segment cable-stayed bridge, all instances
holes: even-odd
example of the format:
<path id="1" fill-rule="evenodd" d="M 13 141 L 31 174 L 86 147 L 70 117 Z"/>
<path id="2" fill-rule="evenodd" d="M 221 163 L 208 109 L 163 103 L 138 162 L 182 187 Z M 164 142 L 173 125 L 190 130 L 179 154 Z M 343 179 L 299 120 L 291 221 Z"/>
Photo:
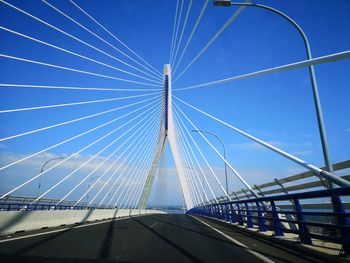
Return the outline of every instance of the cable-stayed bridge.
<path id="1" fill-rule="evenodd" d="M 2 261 L 64 261 L 188 262 L 320 262 L 345 261 L 350 251 L 349 220 L 350 160 L 332 162 L 314 65 L 343 68 L 350 57 L 350 50 L 344 50 L 313 57 L 308 37 L 298 23 L 285 13 L 272 7 L 250 2 L 177 0 L 161 3 L 160 12 L 172 10 L 162 18 L 170 20 L 167 32 L 160 28 L 162 42 L 168 36 L 167 55 L 160 68 L 139 52 L 135 47 L 151 52 L 157 60 L 163 46 L 149 46 L 147 37 L 153 29 L 156 39 L 158 27 L 153 25 L 149 32 L 143 33 L 153 21 L 144 21 L 135 31 L 116 17 L 111 25 L 97 17 L 92 7 L 101 8 L 103 13 L 120 11 L 126 20 L 130 11 L 138 20 L 150 4 L 136 1 L 127 5 L 102 1 L 102 7 L 80 1 L 7 1 L 1 1 L 1 66 L 0 85 L 2 90 L 1 119 L 1 142 L 0 251 Z M 298 72 L 310 93 L 315 129 L 320 146 L 317 150 L 324 165 L 308 160 L 308 155 L 299 154 L 254 132 L 234 126 L 224 97 L 219 97 L 223 107 L 214 106 L 215 92 L 206 97 L 202 94 L 206 87 L 224 91 L 225 85 L 233 85 L 244 79 L 252 80 L 287 73 Z M 215 71 L 219 58 L 209 56 L 198 72 L 193 69 L 210 51 L 236 21 L 250 9 L 283 19 L 302 40 L 305 58 L 240 74 L 213 79 L 204 72 Z M 254 144 L 254 151 L 279 156 L 278 161 L 293 163 L 297 168 L 293 174 L 264 180 L 235 166 L 240 156 L 231 157 L 226 141 L 236 134 Z M 196 43 L 209 28 L 200 28 L 207 16 L 213 17 L 213 12 L 221 12 L 228 16 L 204 45 Z M 126 35 L 136 35 L 132 44 L 122 38 L 112 26 L 118 27 Z M 184 79 L 195 80 L 203 78 L 201 84 L 188 84 Z M 256 116 L 266 110 L 253 107 Z M 252 168 L 259 160 L 248 162 Z M 224 139 L 217 134 L 227 134 Z M 267 125 L 276 126 L 264 120 Z"/>

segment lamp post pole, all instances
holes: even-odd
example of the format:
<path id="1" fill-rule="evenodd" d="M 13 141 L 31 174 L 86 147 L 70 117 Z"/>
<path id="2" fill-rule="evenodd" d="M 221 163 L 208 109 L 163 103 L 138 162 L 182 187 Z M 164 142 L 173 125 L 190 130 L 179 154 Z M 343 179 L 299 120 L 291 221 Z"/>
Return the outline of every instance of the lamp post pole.
<path id="1" fill-rule="evenodd" d="M 91 178 L 90 178 L 87 188 L 89 190 L 92 180 L 96 179 L 96 178 L 100 177 L 100 175 L 96 175 L 98 176 L 95 176 Z M 86 198 L 86 203 L 88 204 L 89 197 L 89 193 L 88 191 Z"/>
<path id="2" fill-rule="evenodd" d="M 37 197 L 39 197 L 41 185 L 41 174 L 43 173 L 44 169 L 45 166 L 50 162 L 56 160 L 64 159 L 66 157 L 56 157 L 58 158 L 53 158 L 46 161 L 42 166 L 40 172 L 38 187 L 37 192 Z"/>
<path id="3" fill-rule="evenodd" d="M 224 159 L 227 160 L 226 155 L 226 149 L 225 145 L 223 141 L 219 136 L 214 133 L 209 131 L 197 130 L 192 130 L 192 132 L 194 132 L 205 133 L 210 134 L 216 137 L 220 142 L 222 144 L 223 150 Z M 228 189 L 228 185 L 227 170 L 227 166 L 225 161 L 224 163 L 225 178 L 226 188 L 226 193 L 229 194 Z"/>
<path id="4" fill-rule="evenodd" d="M 323 155 L 326 168 L 332 175 L 334 171 L 330 156 L 328 147 L 328 143 L 321 106 L 317 84 L 315 75 L 314 66 L 310 64 L 309 69 L 309 74 L 312 86 L 313 96 L 314 103 L 317 117 L 318 125 L 323 152 Z M 303 40 L 305 47 L 308 60 L 312 59 L 311 48 L 308 39 L 306 35 L 299 25 L 292 19 L 288 16 L 280 11 L 271 7 L 265 5 L 250 3 L 236 3 L 229 0 L 214 0 L 214 6 L 242 6 L 262 8 L 263 9 L 268 10 L 282 17 L 290 23 L 299 33 Z M 331 182 L 329 182 L 329 186 L 331 187 Z"/>

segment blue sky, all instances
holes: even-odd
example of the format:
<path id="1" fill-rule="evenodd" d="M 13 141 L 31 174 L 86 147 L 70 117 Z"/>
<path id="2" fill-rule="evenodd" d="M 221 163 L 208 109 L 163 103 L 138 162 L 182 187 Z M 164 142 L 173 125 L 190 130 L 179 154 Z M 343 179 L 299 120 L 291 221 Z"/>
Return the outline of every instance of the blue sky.
<path id="1" fill-rule="evenodd" d="M 174 92 L 175 95 L 212 114 L 311 163 L 322 166 L 323 160 L 312 97 L 311 86 L 307 68 L 290 71 L 203 88 Z M 240 15 L 181 78 L 173 85 L 174 89 L 224 78 L 297 61 L 304 60 L 306 56 L 302 40 L 294 28 L 281 18 L 265 10 L 246 8 Z M 168 63 L 176 1 L 172 0 L 118 1 L 80 1 L 75 1 L 135 51 L 160 71 Z M 283 11 L 291 17 L 302 27 L 309 39 L 314 57 L 348 50 L 350 46 L 350 1 L 333 1 L 331 6 L 327 1 L 301 1 L 258 1 Z M 332 160 L 336 163 L 350 158 L 350 110 L 348 106 L 350 77 L 348 73 L 350 60 L 315 66 Z M 199 128 L 215 132 L 225 141 L 229 161 L 251 184 L 260 183 L 304 171 L 294 164 L 260 147 L 188 108 L 184 105 L 179 104 Z M 119 88 L 155 88 L 150 86 L 130 84 L 115 80 L 86 75 L 0 58 L 0 81 L 4 83 Z M 128 100 L 62 108 L 0 114 L 0 138 L 106 110 L 141 100 L 141 98 Z M 0 53 L 133 80 L 141 80 L 108 68 L 78 58 L 0 30 Z M 141 94 L 141 92 L 71 91 L 1 87 L 0 109 L 7 109 L 110 98 Z M 0 25 L 128 71 L 127 67 L 12 9 L 2 3 L 0 7 Z M 8 141 L 1 143 L 2 164 L 37 151 L 116 117 L 115 113 Z M 24 179 L 35 175 L 41 163 L 49 157 L 72 153 L 111 130 L 106 127 L 99 131 L 62 146 L 37 159 L 35 164 L 27 162 L 0 172 L 4 183 L 0 192 L 6 192 Z M 18 1 L 9 0 L 8 2 L 117 57 L 121 57 L 115 50 L 103 43 L 38 0 Z M 179 67 L 177 74 L 194 58 L 237 8 L 216 8 L 210 3 Z M 67 1 L 54 1 L 49 2 L 124 51 L 129 52 Z M 194 0 L 180 50 L 181 51 L 192 29 L 204 1 Z M 222 163 L 197 134 L 193 134 L 222 180 Z M 172 176 L 167 189 L 175 189 L 169 196 L 169 202 L 180 203 L 177 182 Z M 230 174 L 230 190 L 240 189 L 242 185 Z M 18 194 L 32 194 L 36 188 L 34 184 L 19 190 Z M 96 153 L 100 148 L 93 147 L 82 154 L 83 159 Z M 57 197 L 70 185 L 66 185 L 47 196 Z M 45 187 L 57 180 L 53 172 Z M 210 138 L 216 147 L 221 147 L 214 138 Z M 79 181 L 85 175 L 82 173 L 73 180 Z M 174 171 L 173 164 L 169 160 L 169 170 Z M 185 0 L 184 13 L 190 1 Z M 128 113 L 127 109 L 117 114 Z M 214 187 L 217 194 L 222 194 Z"/>

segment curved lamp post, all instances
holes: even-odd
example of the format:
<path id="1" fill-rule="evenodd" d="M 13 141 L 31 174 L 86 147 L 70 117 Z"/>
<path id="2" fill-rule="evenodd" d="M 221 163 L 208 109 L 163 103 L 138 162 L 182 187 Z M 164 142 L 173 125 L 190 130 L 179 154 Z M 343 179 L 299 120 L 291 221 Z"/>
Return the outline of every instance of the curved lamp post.
<path id="1" fill-rule="evenodd" d="M 219 136 L 214 133 L 209 131 L 197 130 L 192 130 L 192 132 L 194 132 L 205 133 L 210 134 L 216 137 L 221 143 L 223 147 L 223 151 L 224 159 L 227 160 L 226 155 L 226 150 L 225 145 L 223 141 Z M 227 166 L 225 162 L 224 164 L 225 177 L 226 189 L 226 193 L 229 194 L 228 190 L 228 186 L 227 171 Z"/>
<path id="2" fill-rule="evenodd" d="M 44 169 L 45 166 L 50 162 L 56 160 L 60 160 L 66 158 L 62 156 L 63 157 L 58 157 L 50 159 L 43 164 L 40 171 L 39 182 L 37 192 L 37 197 L 39 197 L 40 190 L 41 186 L 41 174 L 43 173 Z"/>
<path id="3" fill-rule="evenodd" d="M 318 123 L 318 127 L 321 139 L 322 146 L 324 159 L 326 168 L 329 172 L 333 174 L 333 167 L 330 156 L 328 148 L 328 143 L 326 133 L 320 101 L 319 96 L 317 84 L 313 65 L 309 65 L 309 74 L 312 86 L 313 96 L 316 112 Z M 249 3 L 236 3 L 229 0 L 214 0 L 213 3 L 216 6 L 240 6 L 255 7 L 264 9 L 272 12 L 282 17 L 290 23 L 299 33 L 303 40 L 306 49 L 307 59 L 312 59 L 310 44 L 306 35 L 299 25 L 295 21 L 285 14 L 280 11 L 268 6 L 259 4 Z M 329 182 L 330 187 L 332 182 Z"/>

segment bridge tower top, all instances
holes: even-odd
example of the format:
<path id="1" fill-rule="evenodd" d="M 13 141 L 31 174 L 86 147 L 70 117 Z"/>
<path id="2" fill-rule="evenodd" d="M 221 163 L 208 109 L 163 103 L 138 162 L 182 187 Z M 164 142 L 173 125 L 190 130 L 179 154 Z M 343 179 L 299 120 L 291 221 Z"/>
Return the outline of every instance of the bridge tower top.
<path id="1" fill-rule="evenodd" d="M 164 91 L 163 110 L 163 120 L 165 132 L 167 135 L 168 127 L 168 119 L 169 113 L 168 115 L 169 107 L 169 91 L 171 88 L 171 68 L 170 64 L 165 64 L 164 67 L 163 71 L 164 77 L 164 88 L 163 93 Z"/>

